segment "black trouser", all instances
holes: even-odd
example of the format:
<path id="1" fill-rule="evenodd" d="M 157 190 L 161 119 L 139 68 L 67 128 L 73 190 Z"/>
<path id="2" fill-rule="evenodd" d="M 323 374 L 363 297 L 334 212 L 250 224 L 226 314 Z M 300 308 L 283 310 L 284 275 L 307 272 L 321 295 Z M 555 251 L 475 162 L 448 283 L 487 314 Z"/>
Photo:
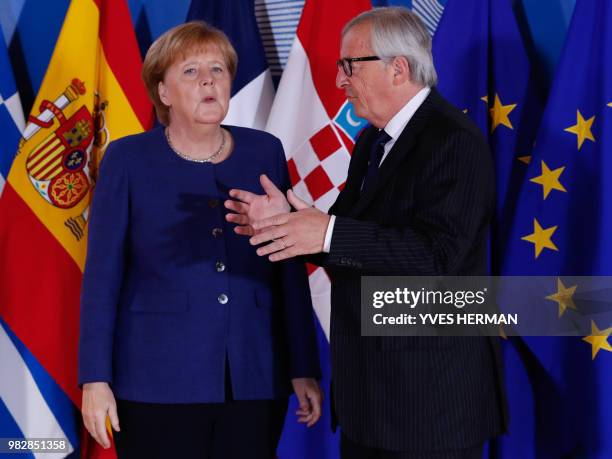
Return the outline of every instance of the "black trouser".
<path id="1" fill-rule="evenodd" d="M 118 459 L 168 459 L 172 458 L 191 459 L 273 459 L 276 455 L 276 450 L 282 430 L 287 409 L 288 399 L 268 400 L 233 400 L 228 369 L 226 364 L 226 403 L 176 404 L 156 404 L 117 400 L 118 415 L 121 431 L 114 433 Z"/>
<path id="2" fill-rule="evenodd" d="M 117 454 L 119 459 L 157 458 L 206 459 L 273 459 L 282 429 L 287 408 L 287 399 L 277 400 L 229 401 L 225 403 L 197 404 L 153 404 L 117 400 L 121 432 L 115 432 Z"/>
<path id="3" fill-rule="evenodd" d="M 341 455 L 342 459 L 482 459 L 483 451 L 483 445 L 459 450 L 428 453 L 397 452 L 373 448 L 353 442 L 346 435 L 341 434 Z"/>

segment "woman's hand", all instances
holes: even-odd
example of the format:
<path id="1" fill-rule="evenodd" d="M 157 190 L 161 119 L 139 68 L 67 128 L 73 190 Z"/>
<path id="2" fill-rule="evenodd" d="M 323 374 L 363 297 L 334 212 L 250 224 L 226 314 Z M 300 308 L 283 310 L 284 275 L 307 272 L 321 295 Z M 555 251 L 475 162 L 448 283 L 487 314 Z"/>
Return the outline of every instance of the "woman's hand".
<path id="1" fill-rule="evenodd" d="M 111 445 L 106 428 L 106 418 L 108 414 L 112 427 L 116 431 L 120 431 L 119 422 L 116 404 L 114 396 L 107 382 L 94 382 L 83 384 L 82 413 L 85 426 L 88 431 L 96 441 L 106 449 L 110 447 Z"/>
<path id="2" fill-rule="evenodd" d="M 226 214 L 227 221 L 237 224 L 235 228 L 235 232 L 241 235 L 252 236 L 256 233 L 252 226 L 254 222 L 291 211 L 291 207 L 284 195 L 266 175 L 260 175 L 260 182 L 265 193 L 264 195 L 258 195 L 244 190 L 232 189 L 229 193 L 233 199 L 225 201 L 224 206 L 235 213 Z"/>
<path id="3" fill-rule="evenodd" d="M 298 417 L 298 422 L 307 424 L 307 428 L 313 425 L 321 418 L 323 395 L 317 380 L 313 378 L 292 378 L 292 384 L 300 405 L 296 413 Z"/>

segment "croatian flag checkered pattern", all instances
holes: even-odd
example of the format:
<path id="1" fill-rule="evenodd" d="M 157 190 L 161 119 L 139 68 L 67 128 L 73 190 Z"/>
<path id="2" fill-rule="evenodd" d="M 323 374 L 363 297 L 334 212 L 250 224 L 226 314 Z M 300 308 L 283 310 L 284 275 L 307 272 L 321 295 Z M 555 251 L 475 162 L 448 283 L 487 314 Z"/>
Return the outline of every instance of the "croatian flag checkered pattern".
<path id="1" fill-rule="evenodd" d="M 319 209 L 327 211 L 343 187 L 354 141 L 367 122 L 354 115 L 352 106 L 347 102 L 343 93 L 335 87 L 336 64 L 340 43 L 341 29 L 348 20 L 372 6 L 368 0 L 336 2 L 332 3 L 319 0 L 306 0 L 296 35 L 277 93 L 266 129 L 281 139 L 286 153 L 293 187 L 298 196 L 313 203 Z M 315 310 L 327 337 L 329 330 L 329 280 L 321 268 L 310 267 L 310 280 Z"/>

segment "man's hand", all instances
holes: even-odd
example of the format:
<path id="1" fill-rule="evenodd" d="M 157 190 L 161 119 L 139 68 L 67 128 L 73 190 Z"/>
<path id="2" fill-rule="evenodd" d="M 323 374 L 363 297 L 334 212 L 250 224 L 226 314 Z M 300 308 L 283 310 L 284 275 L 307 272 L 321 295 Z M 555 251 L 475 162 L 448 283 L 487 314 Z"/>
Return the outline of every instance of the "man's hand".
<path id="1" fill-rule="evenodd" d="M 298 212 L 281 214 L 276 216 L 253 222 L 252 226 L 256 234 L 250 238 L 250 244 L 257 245 L 271 241 L 271 243 L 257 249 L 257 254 L 261 256 L 270 255 L 269 260 L 274 262 L 301 255 L 322 252 L 326 233 L 330 218 L 328 214 L 310 206 L 295 195 L 291 189 L 287 194 L 289 202 Z"/>
<path id="2" fill-rule="evenodd" d="M 298 417 L 298 422 L 302 423 L 306 423 L 307 427 L 310 427 L 316 423 L 321 417 L 323 396 L 318 382 L 312 378 L 295 378 L 291 380 L 294 390 L 299 402 L 299 409 L 295 412 Z"/>
<path id="3" fill-rule="evenodd" d="M 255 232 L 252 226 L 254 222 L 261 220 L 280 214 L 289 212 L 291 208 L 284 195 L 266 175 L 261 175 L 259 180 L 266 195 L 258 195 L 244 190 L 232 189 L 229 193 L 233 200 L 226 200 L 224 204 L 226 208 L 234 212 L 226 214 L 226 220 L 237 225 L 234 230 L 237 234 L 249 236 L 253 236 Z"/>
<path id="4" fill-rule="evenodd" d="M 111 445 L 107 433 L 106 417 L 109 416 L 112 427 L 115 431 L 120 431 L 119 422 L 116 404 L 114 396 L 107 382 L 94 382 L 83 384 L 82 413 L 85 427 L 95 440 L 107 450 Z"/>

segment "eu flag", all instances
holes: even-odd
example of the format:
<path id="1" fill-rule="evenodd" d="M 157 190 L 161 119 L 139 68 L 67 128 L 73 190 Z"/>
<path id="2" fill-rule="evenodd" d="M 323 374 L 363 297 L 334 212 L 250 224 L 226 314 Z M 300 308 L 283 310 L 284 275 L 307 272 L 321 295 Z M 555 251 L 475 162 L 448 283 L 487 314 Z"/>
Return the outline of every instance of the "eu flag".
<path id="1" fill-rule="evenodd" d="M 504 257 L 503 272 L 509 274 L 557 276 L 557 299 L 535 307 L 548 307 L 555 317 L 580 319 L 589 313 L 571 298 L 580 292 L 580 285 L 570 285 L 562 277 L 572 275 L 612 275 L 612 128 L 612 2 L 605 0 L 578 0 L 528 170 L 518 199 L 514 222 L 510 229 L 508 246 Z M 612 404 L 610 385 L 612 373 L 612 348 L 609 337 L 612 332 L 612 324 L 601 315 L 591 315 L 591 335 L 583 337 L 524 338 L 518 348 L 524 370 L 511 361 L 507 378 L 511 420 L 509 436 L 499 441 L 498 458 L 555 458 L 570 457 L 596 459 L 609 457 L 612 450 L 612 425 L 609 421 L 609 409 Z"/>
<path id="2" fill-rule="evenodd" d="M 515 17 L 510 0 L 448 0 L 433 40 L 433 56 L 439 79 L 438 89 L 446 98 L 472 118 L 489 141 L 494 157 L 496 168 L 497 209 L 491 236 L 492 244 L 491 259 L 493 273 L 499 273 L 500 257 L 507 239 L 507 231 L 513 214 L 515 199 L 528 163 L 542 109 L 542 104 L 539 94 L 534 88 L 530 64 Z"/>

